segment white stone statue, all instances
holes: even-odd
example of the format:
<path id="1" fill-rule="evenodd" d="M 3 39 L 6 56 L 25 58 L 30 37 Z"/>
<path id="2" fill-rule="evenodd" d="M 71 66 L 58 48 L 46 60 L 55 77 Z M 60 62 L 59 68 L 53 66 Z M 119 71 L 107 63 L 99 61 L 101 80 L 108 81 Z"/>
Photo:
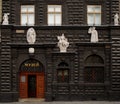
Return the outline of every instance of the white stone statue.
<path id="1" fill-rule="evenodd" d="M 10 24 L 9 23 L 9 16 L 8 18 L 9 13 L 4 13 L 3 19 L 3 23 L 1 24 L 6 25 Z"/>
<path id="2" fill-rule="evenodd" d="M 30 44 L 34 44 L 36 40 L 36 33 L 34 29 L 35 28 L 29 28 L 27 32 L 27 42 Z"/>
<path id="3" fill-rule="evenodd" d="M 93 43 L 98 42 L 98 33 L 95 29 L 95 27 L 90 27 L 88 31 L 89 34 L 91 34 L 91 42 L 95 42 Z"/>
<path id="4" fill-rule="evenodd" d="M 119 16 L 117 12 L 114 16 L 114 25 L 119 25 Z"/>
<path id="5" fill-rule="evenodd" d="M 58 41 L 59 39 L 58 46 L 60 48 L 60 52 L 67 52 L 67 48 L 69 45 L 69 41 L 68 43 L 67 37 L 66 39 L 63 33 L 62 36 L 57 36 Z"/>

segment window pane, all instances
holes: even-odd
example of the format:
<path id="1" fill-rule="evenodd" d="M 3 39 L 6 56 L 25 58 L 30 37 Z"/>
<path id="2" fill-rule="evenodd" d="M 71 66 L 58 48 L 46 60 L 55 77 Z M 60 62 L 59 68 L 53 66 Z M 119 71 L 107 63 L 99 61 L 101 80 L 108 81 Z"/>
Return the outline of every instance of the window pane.
<path id="1" fill-rule="evenodd" d="M 26 14 L 22 14 L 21 17 L 21 25 L 26 25 L 27 23 L 27 15 Z"/>
<path id="2" fill-rule="evenodd" d="M 67 76 L 68 76 L 68 70 L 64 70 L 64 75 Z"/>
<path id="3" fill-rule="evenodd" d="M 57 79 L 58 83 L 62 82 L 60 83 L 66 83 L 64 82 L 68 83 L 69 81 L 69 79 L 68 70 L 64 69 L 58 69 L 57 74 Z"/>
<path id="4" fill-rule="evenodd" d="M 101 14 L 95 14 L 95 24 L 96 24 L 100 25 L 101 23 Z"/>
<path id="5" fill-rule="evenodd" d="M 21 6 L 21 12 L 27 12 L 27 7 L 25 6 Z"/>
<path id="6" fill-rule="evenodd" d="M 55 17 L 55 24 L 57 25 L 61 25 L 61 14 L 56 14 Z"/>
<path id="7" fill-rule="evenodd" d="M 88 25 L 93 25 L 94 23 L 94 15 L 92 14 L 88 14 Z"/>
<path id="8" fill-rule="evenodd" d="M 100 6 L 96 6 L 95 8 L 95 12 L 97 12 L 101 13 L 101 7 Z"/>
<path id="9" fill-rule="evenodd" d="M 34 25 L 34 14 L 28 14 L 28 25 Z"/>
<path id="10" fill-rule="evenodd" d="M 56 12 L 61 12 L 61 6 L 56 6 L 55 11 Z"/>
<path id="11" fill-rule="evenodd" d="M 104 72 L 103 68 L 92 67 L 90 68 L 85 68 L 84 77 L 85 82 L 92 83 L 103 83 L 104 81 Z"/>
<path id="12" fill-rule="evenodd" d="M 62 70 L 59 70 L 58 72 L 58 76 L 62 76 Z"/>
<path id="13" fill-rule="evenodd" d="M 54 15 L 52 14 L 48 14 L 48 25 L 54 25 Z"/>
<path id="14" fill-rule="evenodd" d="M 61 77 L 63 77 L 62 70 L 58 70 L 57 81 L 59 82 L 63 82 L 63 78 Z"/>
<path id="15" fill-rule="evenodd" d="M 94 6 L 88 6 L 88 12 L 94 12 Z"/>
<path id="16" fill-rule="evenodd" d="M 48 6 L 48 12 L 54 12 L 54 7 L 49 5 Z"/>
<path id="17" fill-rule="evenodd" d="M 28 8 L 28 12 L 34 12 L 34 6 L 29 6 Z"/>

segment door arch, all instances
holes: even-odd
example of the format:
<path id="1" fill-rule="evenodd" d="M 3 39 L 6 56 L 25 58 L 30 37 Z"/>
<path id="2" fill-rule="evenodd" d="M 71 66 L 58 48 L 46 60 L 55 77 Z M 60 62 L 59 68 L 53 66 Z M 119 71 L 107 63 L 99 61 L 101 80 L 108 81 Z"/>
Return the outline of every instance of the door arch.
<path id="1" fill-rule="evenodd" d="M 37 60 L 33 59 L 29 59 L 25 61 L 21 64 L 19 72 L 19 94 L 20 98 L 44 98 L 45 86 L 44 77 L 45 73 L 44 75 L 44 69 L 43 64 L 42 64 Z"/>

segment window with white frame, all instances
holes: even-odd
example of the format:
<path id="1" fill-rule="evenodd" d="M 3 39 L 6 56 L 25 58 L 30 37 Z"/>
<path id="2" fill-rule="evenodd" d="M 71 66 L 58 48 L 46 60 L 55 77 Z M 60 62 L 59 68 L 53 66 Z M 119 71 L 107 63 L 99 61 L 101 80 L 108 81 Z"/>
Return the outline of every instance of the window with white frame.
<path id="1" fill-rule="evenodd" d="M 35 9 L 34 5 L 21 5 L 21 25 L 34 25 L 35 23 Z"/>
<path id="2" fill-rule="evenodd" d="M 87 21 L 88 25 L 101 25 L 101 5 L 88 5 L 87 8 Z"/>
<path id="3" fill-rule="evenodd" d="M 51 26 L 51 25 L 54 26 L 58 26 L 62 24 L 62 6 L 60 5 L 48 5 L 48 25 Z"/>

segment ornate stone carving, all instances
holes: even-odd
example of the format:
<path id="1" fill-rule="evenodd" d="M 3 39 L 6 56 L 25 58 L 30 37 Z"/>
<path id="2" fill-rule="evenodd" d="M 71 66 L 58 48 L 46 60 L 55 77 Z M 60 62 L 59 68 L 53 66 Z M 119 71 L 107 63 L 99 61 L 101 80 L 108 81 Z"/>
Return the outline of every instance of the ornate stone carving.
<path id="1" fill-rule="evenodd" d="M 29 28 L 27 32 L 27 42 L 30 44 L 34 44 L 36 40 L 36 33 L 34 29 L 35 28 Z"/>
<path id="2" fill-rule="evenodd" d="M 98 33 L 95 29 L 95 27 L 90 27 L 88 31 L 89 34 L 91 34 L 91 40 L 89 41 L 96 43 L 94 42 L 98 42 Z"/>
<path id="3" fill-rule="evenodd" d="M 3 23 L 1 24 L 6 25 L 10 24 L 9 23 L 9 16 L 8 18 L 9 13 L 4 13 L 3 19 Z"/>
<path id="4" fill-rule="evenodd" d="M 114 25 L 119 25 L 119 16 L 117 12 L 114 16 Z"/>
<path id="5" fill-rule="evenodd" d="M 57 36 L 58 41 L 59 39 L 58 46 L 60 50 L 60 52 L 67 52 L 67 48 L 69 45 L 69 41 L 68 43 L 67 37 L 66 39 L 63 33 L 62 36 Z"/>
<path id="6" fill-rule="evenodd" d="M 32 54 L 35 52 L 34 48 L 29 48 L 29 53 Z"/>

